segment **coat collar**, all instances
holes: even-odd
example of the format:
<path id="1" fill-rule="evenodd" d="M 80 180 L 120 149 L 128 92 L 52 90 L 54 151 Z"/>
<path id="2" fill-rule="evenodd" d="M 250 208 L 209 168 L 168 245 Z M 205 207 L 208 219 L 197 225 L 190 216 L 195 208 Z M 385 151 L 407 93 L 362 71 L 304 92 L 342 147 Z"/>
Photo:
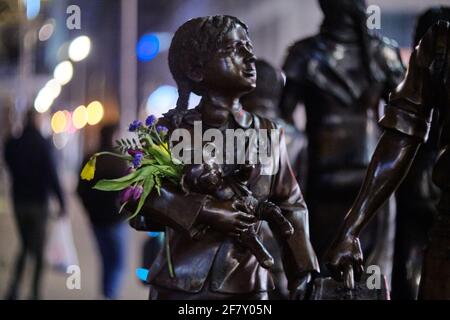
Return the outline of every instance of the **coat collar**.
<path id="1" fill-rule="evenodd" d="M 210 127 L 216 128 L 220 128 L 224 127 L 228 123 L 231 116 L 235 121 L 238 126 L 244 129 L 250 128 L 253 122 L 252 114 L 244 110 L 241 106 L 232 110 L 221 110 L 213 109 L 200 105 L 195 108 L 188 111 L 184 118 L 185 122 L 191 125 L 196 121 L 202 121 L 206 125 Z M 204 114 L 208 114 L 208 116 L 203 116 Z"/>

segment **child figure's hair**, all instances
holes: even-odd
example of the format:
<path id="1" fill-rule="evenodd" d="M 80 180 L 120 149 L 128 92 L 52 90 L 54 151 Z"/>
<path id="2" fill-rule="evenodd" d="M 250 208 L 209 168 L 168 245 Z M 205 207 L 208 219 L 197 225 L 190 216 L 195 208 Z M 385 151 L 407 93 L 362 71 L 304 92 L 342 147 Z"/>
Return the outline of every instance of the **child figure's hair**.
<path id="1" fill-rule="evenodd" d="M 236 17 L 225 15 L 219 15 L 215 16 L 211 16 L 195 18 L 188 21 L 178 28 L 172 40 L 168 53 L 169 67 L 173 77 L 177 84 L 179 96 L 176 107 L 179 110 L 187 110 L 189 98 L 191 91 L 198 95 L 203 95 L 202 88 L 191 80 L 187 75 L 193 67 L 203 67 L 206 63 L 219 48 L 222 43 L 224 36 L 231 30 L 239 25 L 247 31 L 249 30 L 246 25 Z"/>

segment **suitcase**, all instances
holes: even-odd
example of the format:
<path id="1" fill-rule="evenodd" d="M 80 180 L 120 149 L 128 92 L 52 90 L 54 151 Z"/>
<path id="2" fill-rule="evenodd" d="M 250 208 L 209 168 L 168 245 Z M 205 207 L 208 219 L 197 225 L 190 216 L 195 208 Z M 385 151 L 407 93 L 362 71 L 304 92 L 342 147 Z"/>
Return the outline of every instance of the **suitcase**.
<path id="1" fill-rule="evenodd" d="M 354 289 L 348 289 L 342 282 L 338 282 L 331 278 L 318 278 L 314 280 L 312 291 L 310 298 L 312 300 L 390 300 L 389 291 L 387 285 L 385 276 L 382 274 L 380 289 L 369 289 L 366 283 L 368 276 L 366 275 L 362 277 L 361 281 L 354 284 Z"/>

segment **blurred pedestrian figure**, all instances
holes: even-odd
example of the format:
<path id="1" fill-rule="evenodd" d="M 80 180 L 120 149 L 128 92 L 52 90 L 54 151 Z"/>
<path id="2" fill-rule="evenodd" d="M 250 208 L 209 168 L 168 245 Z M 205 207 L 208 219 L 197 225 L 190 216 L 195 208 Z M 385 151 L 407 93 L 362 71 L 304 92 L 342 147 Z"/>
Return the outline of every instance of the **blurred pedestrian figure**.
<path id="1" fill-rule="evenodd" d="M 124 223 L 125 215 L 119 213 L 119 204 L 118 193 L 114 192 L 105 192 L 96 190 L 92 188 L 96 182 L 102 179 L 109 179 L 118 178 L 124 175 L 126 168 L 123 162 L 113 158 L 106 157 L 102 157 L 97 160 L 98 163 L 94 180 L 88 181 L 80 180 L 77 189 L 78 193 L 89 216 L 100 254 L 102 266 L 102 293 L 105 299 L 117 299 L 120 295 L 121 288 L 126 262 L 127 224 Z M 103 127 L 101 131 L 101 140 L 99 150 L 104 151 L 113 151 L 113 145 L 114 137 L 118 130 L 118 126 L 114 124 Z M 83 161 L 83 164 L 87 162 L 88 158 Z"/>
<path id="2" fill-rule="evenodd" d="M 64 215 L 65 205 L 63 194 L 59 182 L 56 167 L 52 157 L 52 151 L 49 142 L 41 135 L 37 125 L 37 113 L 31 109 L 26 115 L 24 130 L 19 138 L 10 137 L 5 142 L 5 160 L 12 179 L 12 191 L 14 211 L 20 238 L 20 249 L 16 259 L 14 273 L 6 299 L 16 299 L 20 282 L 22 277 L 28 252 L 33 256 L 35 261 L 32 286 L 31 299 L 40 299 L 41 276 L 43 269 L 43 258 L 46 236 L 46 230 L 49 213 L 48 201 L 50 192 L 55 194 L 58 199 L 60 207 L 60 216 Z"/>

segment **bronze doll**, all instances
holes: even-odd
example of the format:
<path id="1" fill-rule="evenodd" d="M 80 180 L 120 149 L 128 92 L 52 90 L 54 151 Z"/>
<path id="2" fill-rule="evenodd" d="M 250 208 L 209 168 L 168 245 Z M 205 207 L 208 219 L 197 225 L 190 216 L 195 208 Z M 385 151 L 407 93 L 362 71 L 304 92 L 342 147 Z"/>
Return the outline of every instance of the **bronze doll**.
<path id="1" fill-rule="evenodd" d="M 147 200 L 140 215 L 131 224 L 141 230 L 157 229 L 159 225 L 169 227 L 167 235 L 171 247 L 170 254 L 173 265 L 173 276 L 169 273 L 167 252 L 160 252 L 147 278 L 151 285 L 150 299 L 267 299 L 267 292 L 273 288 L 270 272 L 261 266 L 250 250 L 240 244 L 236 237 L 251 228 L 260 229 L 261 220 L 246 211 L 234 200 L 219 199 L 203 192 L 191 192 L 187 194 L 179 187 L 163 185 L 160 196 L 152 193 Z M 239 101 L 240 97 L 254 88 L 256 80 L 255 58 L 246 25 L 235 17 L 227 16 L 210 16 L 190 20 L 182 25 L 175 34 L 169 50 L 169 67 L 178 86 L 179 96 L 177 107 L 161 118 L 159 123 L 166 125 L 171 135 L 176 129 L 184 129 L 193 134 L 195 121 L 201 121 L 202 130 L 213 128 L 223 131 L 227 129 L 278 129 L 273 122 L 244 111 Z M 283 252 L 282 257 L 292 298 L 302 298 L 313 273 L 318 272 L 318 262 L 309 240 L 308 221 L 308 212 L 299 187 L 290 167 L 282 133 L 279 148 L 279 170 L 274 175 L 260 175 L 261 165 L 249 169 L 246 187 L 258 201 L 269 201 L 275 204 L 294 229 L 292 237 L 278 237 Z M 201 96 L 201 102 L 195 109 L 187 110 L 188 99 L 191 91 Z M 234 177 L 238 165 L 226 163 L 220 165 L 224 175 Z"/>

